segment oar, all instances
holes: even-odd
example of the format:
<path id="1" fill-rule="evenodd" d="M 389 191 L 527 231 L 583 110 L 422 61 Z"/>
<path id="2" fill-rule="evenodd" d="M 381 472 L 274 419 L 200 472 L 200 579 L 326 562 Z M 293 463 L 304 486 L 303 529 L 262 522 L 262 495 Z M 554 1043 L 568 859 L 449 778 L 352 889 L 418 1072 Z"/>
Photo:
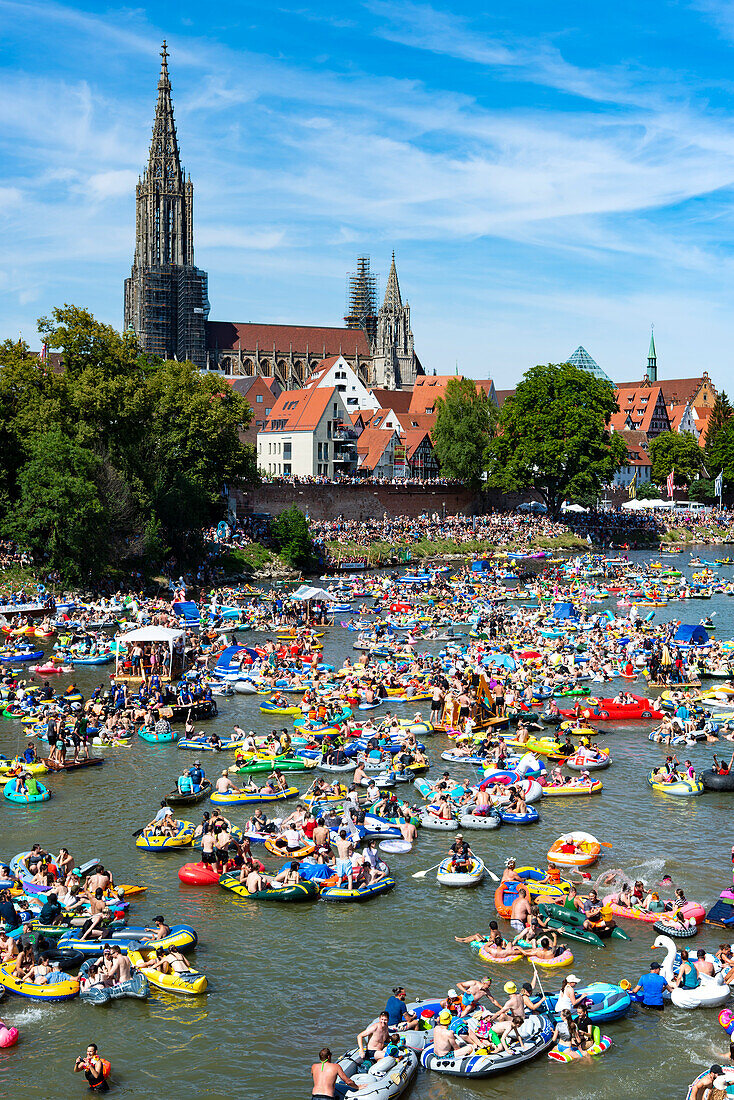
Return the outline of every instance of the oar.
<path id="1" fill-rule="evenodd" d="M 486 874 L 493 882 L 498 883 L 500 880 L 498 876 L 492 871 L 489 868 L 485 867 Z"/>
<path id="2" fill-rule="evenodd" d="M 430 871 L 435 869 L 439 867 L 443 861 L 443 860 L 437 864 L 432 866 L 425 870 L 412 874 L 411 878 L 417 879 L 421 879 L 425 877 Z"/>
<path id="3" fill-rule="evenodd" d="M 141 828 L 137 830 L 131 834 L 133 838 L 136 838 L 140 836 L 144 831 L 146 827 L 141 827 Z"/>
<path id="4" fill-rule="evenodd" d="M 599 842 L 600 846 L 604 846 L 610 848 L 614 847 L 613 846 L 611 842 L 605 842 L 601 841 L 602 842 Z"/>

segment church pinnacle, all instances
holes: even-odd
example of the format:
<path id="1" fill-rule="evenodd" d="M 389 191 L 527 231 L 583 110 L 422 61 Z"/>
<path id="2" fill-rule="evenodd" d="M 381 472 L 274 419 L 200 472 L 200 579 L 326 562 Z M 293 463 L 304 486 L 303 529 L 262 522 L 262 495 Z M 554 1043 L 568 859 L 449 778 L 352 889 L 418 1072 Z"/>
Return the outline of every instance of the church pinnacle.
<path id="1" fill-rule="evenodd" d="M 395 254 L 393 250 L 391 265 L 387 281 L 383 305 L 383 309 L 388 309 L 395 314 L 402 309 L 402 303 L 400 290 L 395 261 Z"/>
<path id="2" fill-rule="evenodd" d="M 646 372 L 648 381 L 654 384 L 657 380 L 657 360 L 656 349 L 654 339 L 654 326 L 651 326 L 651 334 L 648 355 L 648 360 Z"/>

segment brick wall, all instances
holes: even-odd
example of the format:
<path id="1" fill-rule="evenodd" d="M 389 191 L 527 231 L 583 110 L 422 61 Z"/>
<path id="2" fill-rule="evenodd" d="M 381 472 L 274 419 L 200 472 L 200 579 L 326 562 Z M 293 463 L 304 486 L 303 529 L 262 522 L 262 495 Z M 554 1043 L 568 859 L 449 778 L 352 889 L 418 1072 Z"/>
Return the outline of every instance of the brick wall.
<path id="1" fill-rule="evenodd" d="M 473 514 L 484 509 L 483 503 L 468 490 L 438 487 L 434 489 L 402 488 L 396 486 L 330 485 L 304 485 L 265 484 L 237 491 L 235 495 L 239 512 L 267 512 L 275 516 L 295 504 L 302 511 L 315 519 L 332 519 L 341 515 L 348 519 L 382 518 L 384 514 L 416 517 L 426 512 L 442 514 L 445 505 L 445 514 Z"/>
<path id="2" fill-rule="evenodd" d="M 295 485 L 276 483 L 249 487 L 233 492 L 239 512 L 262 512 L 277 515 L 294 504 L 315 520 L 328 520 L 341 516 L 350 519 L 382 518 L 384 514 L 416 517 L 425 513 L 474 515 L 495 509 L 511 510 L 524 500 L 540 499 L 534 492 L 504 494 L 492 490 L 476 495 L 467 489 L 443 487 L 427 488 L 347 484 L 342 486 L 328 485 Z"/>

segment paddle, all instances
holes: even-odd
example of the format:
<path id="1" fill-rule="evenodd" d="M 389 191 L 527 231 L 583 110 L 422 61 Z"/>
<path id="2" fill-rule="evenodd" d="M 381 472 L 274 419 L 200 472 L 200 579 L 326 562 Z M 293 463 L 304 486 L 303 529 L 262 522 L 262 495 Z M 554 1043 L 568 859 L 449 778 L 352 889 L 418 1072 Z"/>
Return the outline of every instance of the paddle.
<path id="1" fill-rule="evenodd" d="M 131 834 L 133 838 L 136 838 L 140 836 L 144 832 L 145 828 L 146 827 L 141 827 L 141 828 L 137 830 Z"/>
<path id="2" fill-rule="evenodd" d="M 487 875 L 493 882 L 498 883 L 500 880 L 498 876 L 495 873 L 485 866 L 485 870 Z"/>
<path id="3" fill-rule="evenodd" d="M 425 877 L 430 871 L 435 869 L 439 867 L 443 861 L 443 860 L 437 864 L 432 866 L 425 870 L 412 874 L 411 877 L 415 879 L 421 879 Z"/>
<path id="4" fill-rule="evenodd" d="M 602 842 L 599 842 L 600 846 L 604 846 L 610 848 L 614 847 L 613 846 L 611 842 L 605 842 L 601 841 Z"/>

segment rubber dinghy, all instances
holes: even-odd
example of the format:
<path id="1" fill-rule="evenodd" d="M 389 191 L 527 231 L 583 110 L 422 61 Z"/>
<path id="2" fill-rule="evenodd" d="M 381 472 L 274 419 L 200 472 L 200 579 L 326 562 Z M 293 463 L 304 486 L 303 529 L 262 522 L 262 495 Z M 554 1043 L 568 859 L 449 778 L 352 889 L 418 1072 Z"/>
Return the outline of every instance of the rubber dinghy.
<path id="1" fill-rule="evenodd" d="M 539 1015 L 528 1018 L 520 1025 L 519 1030 L 525 1046 L 511 1045 L 508 1050 L 502 1050 L 489 1054 L 473 1054 L 458 1058 L 453 1054 L 444 1058 L 435 1054 L 433 1043 L 427 1044 L 421 1055 L 421 1064 L 427 1069 L 442 1073 L 465 1077 L 480 1078 L 507 1071 L 528 1062 L 546 1052 L 552 1044 L 554 1025 L 547 1016 Z"/>
<path id="2" fill-rule="evenodd" d="M 359 1090 L 352 1090 L 339 1079 L 336 1083 L 336 1097 L 343 1098 L 365 1100 L 395 1100 L 407 1090 L 416 1075 L 419 1063 L 417 1054 L 411 1049 L 404 1050 L 397 1057 L 387 1056 L 374 1063 L 366 1072 L 359 1072 L 364 1062 L 357 1048 L 342 1056 L 338 1063 L 346 1075 L 352 1079 L 359 1086 Z"/>
<path id="3" fill-rule="evenodd" d="M 481 859 L 473 858 L 466 871 L 460 871 L 454 870 L 454 862 L 451 856 L 442 861 L 437 871 L 437 880 L 440 885 L 451 887 L 459 887 L 474 886 L 478 884 L 484 876 L 485 866 Z"/>
<path id="4" fill-rule="evenodd" d="M 124 997 L 131 997 L 141 999 L 147 999 L 149 992 L 149 983 L 147 977 L 142 972 L 136 972 L 126 981 L 109 987 L 96 985 L 82 989 L 80 993 L 80 1000 L 95 1004 L 104 1004 L 113 999 Z M 93 960 L 86 960 L 80 970 L 80 975 L 87 973 Z"/>

